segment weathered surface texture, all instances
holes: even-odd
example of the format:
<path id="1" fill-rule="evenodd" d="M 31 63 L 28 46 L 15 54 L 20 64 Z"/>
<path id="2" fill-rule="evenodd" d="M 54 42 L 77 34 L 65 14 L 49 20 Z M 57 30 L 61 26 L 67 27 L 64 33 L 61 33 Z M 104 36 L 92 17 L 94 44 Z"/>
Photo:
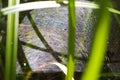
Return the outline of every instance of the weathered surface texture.
<path id="1" fill-rule="evenodd" d="M 31 13 L 32 17 L 33 17 L 35 22 L 45 39 L 54 51 L 60 52 L 62 54 L 67 54 L 67 41 L 68 33 L 67 35 L 68 27 L 68 12 L 66 7 L 61 7 L 63 8 L 53 8 L 47 9 L 33 10 Z M 88 57 L 89 49 L 91 42 L 92 35 L 94 31 L 93 27 L 96 17 L 95 15 L 89 16 L 89 18 L 88 19 L 88 15 L 90 11 L 89 9 L 79 8 L 77 8 L 76 11 L 76 23 L 77 21 L 76 28 L 77 26 L 76 33 L 76 51 L 75 55 L 78 57 L 76 60 L 76 69 L 77 71 L 81 71 L 84 69 L 85 61 L 81 60 L 83 61 L 77 60 L 77 59 L 81 59 L 80 58 L 85 59 Z M 42 70 L 45 71 L 59 71 L 59 70 L 56 66 L 49 64 L 47 66 L 41 67 L 43 65 L 47 63 L 56 61 L 50 54 L 43 51 L 40 51 L 26 47 L 24 45 L 24 50 L 31 66 L 34 71 Z M 108 48 L 107 53 L 111 60 L 109 61 L 119 61 L 119 57 L 120 55 L 118 54 L 119 52 L 119 35 L 120 31 L 117 26 L 117 23 L 113 20 L 111 24 L 112 24 L 110 38 L 108 42 Z M 19 29 L 20 33 L 19 31 L 20 40 L 25 41 L 27 42 L 43 48 L 45 48 L 45 47 L 41 42 L 37 36 L 34 31 L 31 27 L 29 22 L 26 17 L 22 22 L 22 23 Z M 120 64 L 116 63 L 106 63 L 110 68 L 113 72 L 119 72 L 120 70 L 120 68 L 118 67 Z M 64 63 L 66 63 L 66 58 L 61 58 Z M 114 25 L 114 29 L 113 27 Z"/>
<path id="2" fill-rule="evenodd" d="M 60 8 L 55 8 L 47 9 L 33 10 L 31 13 L 32 17 L 34 18 L 35 22 L 38 27 L 39 31 L 41 32 L 45 39 L 54 51 L 60 52 L 62 54 L 67 54 L 67 47 L 68 29 L 68 14 L 67 7 L 64 7 Z M 89 27 L 84 24 L 86 24 L 85 17 L 86 19 L 86 14 L 88 10 L 86 9 L 81 8 L 77 8 L 76 11 L 77 24 L 76 37 L 76 56 L 81 57 L 83 57 L 82 56 L 86 58 L 87 56 L 88 50 L 90 43 L 91 36 L 91 32 L 92 26 L 91 28 L 87 28 Z M 45 53 L 47 52 L 40 51 L 33 49 L 24 46 L 24 50 L 28 59 L 33 70 L 41 70 L 43 69 L 39 67 L 47 62 L 52 62 L 57 61 L 49 54 L 51 53 Z M 27 16 L 22 22 L 19 28 L 19 36 L 21 41 L 24 41 L 40 47 L 45 48 L 45 47 L 41 42 L 40 40 L 35 33 L 30 24 L 28 18 L 27 20 Z M 80 61 L 75 63 L 77 63 L 77 70 L 82 71 L 84 66 L 84 61 L 82 62 Z M 51 66 L 49 65 L 45 67 L 45 70 L 51 71 L 52 69 L 56 70 L 56 69 L 53 65 Z M 67 61 L 63 60 L 66 58 L 61 58 L 65 63 Z M 62 55 L 60 56 L 62 57 Z M 58 68 L 57 70 L 59 70 Z M 50 68 L 47 68 L 48 67 Z"/>

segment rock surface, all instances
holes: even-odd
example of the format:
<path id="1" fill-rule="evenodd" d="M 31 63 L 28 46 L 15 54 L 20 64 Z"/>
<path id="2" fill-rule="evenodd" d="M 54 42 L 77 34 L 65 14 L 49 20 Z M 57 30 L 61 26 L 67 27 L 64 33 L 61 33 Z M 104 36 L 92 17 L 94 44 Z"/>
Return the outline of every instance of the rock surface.
<path id="1" fill-rule="evenodd" d="M 67 35 L 68 29 L 68 14 L 67 7 L 63 7 L 59 8 L 53 8 L 45 9 L 33 10 L 31 13 L 32 17 L 33 17 L 35 22 L 38 27 L 40 32 L 41 32 L 45 39 L 54 51 L 60 52 L 62 54 L 67 54 L 67 41 L 68 33 Z M 77 21 L 76 27 L 77 25 L 76 34 L 76 53 L 75 55 L 79 57 L 84 58 L 86 59 L 88 56 L 89 48 L 91 41 L 93 30 L 93 24 L 95 24 L 90 22 L 95 22 L 96 17 L 92 15 L 92 19 L 88 19 L 87 21 L 87 14 L 89 11 L 89 9 L 79 8 L 77 8 L 76 11 L 76 23 Z M 56 61 L 50 54 L 46 52 L 33 49 L 29 48 L 24 46 L 24 50 L 28 59 L 29 62 L 33 70 L 36 71 L 42 70 L 45 71 L 51 71 L 51 70 L 55 71 L 59 71 L 61 69 L 59 69 L 54 65 L 48 64 L 50 65 L 41 68 L 41 65 L 43 65 L 50 62 L 56 62 Z M 27 17 L 25 17 L 20 26 L 19 29 L 20 40 L 33 44 L 40 47 L 45 48 L 45 47 L 41 42 L 35 33 L 31 26 Z M 115 61 L 119 61 L 119 40 L 119 36 L 120 30 L 118 29 L 115 21 L 112 21 L 111 24 L 115 27 L 114 30 L 112 26 L 111 30 L 110 39 L 108 43 L 108 51 L 110 51 L 111 52 L 107 54 L 109 54 L 113 53 L 111 57 L 111 60 Z M 120 70 L 120 68 L 118 67 L 120 64 L 118 63 L 109 63 L 107 64 L 113 72 L 119 72 Z M 81 71 L 84 69 L 85 61 L 76 60 L 76 69 L 77 71 Z M 60 58 L 62 59 L 65 64 L 66 62 L 66 58 Z"/>
<path id="2" fill-rule="evenodd" d="M 41 32 L 45 39 L 54 51 L 55 51 L 59 52 L 63 54 L 67 54 L 67 46 L 68 28 L 68 14 L 67 7 L 63 7 L 59 8 L 55 8 L 45 9 L 33 10 L 31 13 L 32 16 L 35 22 L 38 27 L 39 31 Z M 88 31 L 85 29 L 88 27 L 84 27 L 85 25 L 85 19 L 87 11 L 87 9 L 81 8 L 77 8 L 76 11 L 77 24 L 76 39 L 76 56 L 80 56 L 87 57 L 88 47 L 90 44 L 90 35 L 91 34 L 87 34 Z M 25 52 L 29 62 L 34 72 L 35 71 L 43 70 L 46 71 L 50 71 L 54 70 L 57 71 L 61 70 L 59 69 L 54 65 L 50 65 L 41 68 L 41 66 L 47 63 L 52 62 L 56 62 L 56 61 L 50 54 L 50 53 L 45 52 L 29 48 L 30 47 L 23 46 Z M 26 41 L 24 42 L 30 43 L 34 45 L 38 46 L 42 48 L 46 48 L 45 47 L 41 41 L 37 36 L 34 31 L 27 17 L 26 16 L 20 25 L 19 30 L 19 36 L 21 41 Z M 81 71 L 83 70 L 84 65 L 84 61 L 76 61 L 76 70 Z M 64 61 L 62 62 L 66 62 L 64 58 L 60 58 Z M 86 36 L 86 35 L 89 35 L 87 39 Z M 90 28 L 89 30 L 89 33 L 91 32 Z M 85 43 L 86 45 L 86 46 L 84 45 Z"/>

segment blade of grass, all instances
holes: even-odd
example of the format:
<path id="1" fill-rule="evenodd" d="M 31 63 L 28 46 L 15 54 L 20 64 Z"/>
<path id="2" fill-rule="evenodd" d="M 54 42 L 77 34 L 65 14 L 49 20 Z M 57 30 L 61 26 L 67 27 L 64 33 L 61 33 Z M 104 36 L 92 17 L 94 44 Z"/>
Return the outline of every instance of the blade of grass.
<path id="1" fill-rule="evenodd" d="M 5 8 L 4 8 L 0 11 L 4 12 L 2 13 L 5 14 L 17 12 L 29 10 L 35 9 L 50 8 L 63 6 L 67 6 L 68 5 L 68 1 L 63 1 L 63 4 L 65 4 L 65 5 L 61 5 L 61 3 L 57 3 L 54 1 L 37 1 L 39 2 L 35 2 L 23 3 L 18 5 Z M 87 2 L 75 1 L 75 6 L 78 7 L 88 8 L 97 9 L 99 8 L 98 4 L 96 4 L 92 2 Z M 120 11 L 113 8 L 108 7 L 108 10 L 113 13 L 120 14 Z"/>
<path id="2" fill-rule="evenodd" d="M 120 14 L 120 11 L 113 8 L 108 8 L 109 11 L 113 13 Z"/>
<path id="3" fill-rule="evenodd" d="M 7 29 L 7 33 L 6 48 L 6 57 L 5 72 L 5 80 L 16 80 L 16 63 L 17 53 L 17 49 L 18 35 L 18 26 L 19 20 L 18 22 L 19 17 L 19 13 L 16 13 L 12 14 L 8 14 Z M 19 0 L 9 0 L 8 5 L 8 6 L 12 6 L 18 4 L 19 4 Z"/>
<path id="4" fill-rule="evenodd" d="M 14 12 L 23 11 L 34 9 L 45 8 L 58 7 L 60 7 L 60 4 L 56 3 L 56 1 L 39 1 L 35 2 L 24 3 L 14 6 L 16 7 L 12 6 L 7 9 L 8 8 L 6 8 L 1 11 L 5 12 L 3 11 L 7 12 L 3 14 Z M 31 7 L 31 5 L 32 5 L 32 6 Z"/>
<path id="5" fill-rule="evenodd" d="M 67 69 L 68 67 L 67 71 L 66 80 L 72 80 L 72 78 L 74 75 L 74 59 L 75 45 L 75 39 L 76 25 L 76 21 L 75 8 L 75 1 L 73 0 L 69 0 L 68 7 L 69 16 L 68 14 L 69 20 L 69 27 L 68 36 L 69 34 L 68 39 L 68 56 Z"/>
<path id="6" fill-rule="evenodd" d="M 32 71 L 32 70 L 28 61 L 24 52 L 22 45 L 20 41 L 20 39 L 18 39 L 18 53 L 17 58 L 19 63 L 21 67 L 21 69 L 23 73 L 28 73 L 26 72 Z"/>
<path id="7" fill-rule="evenodd" d="M 67 67 L 66 66 L 62 64 L 57 62 L 53 62 L 52 64 L 54 64 L 58 66 L 64 73 L 66 76 L 67 74 Z M 72 79 L 73 80 L 74 80 L 73 76 Z"/>
<path id="8" fill-rule="evenodd" d="M 109 26 L 110 14 L 107 8 L 108 7 L 107 5 L 109 2 L 109 0 L 101 0 L 100 8 L 99 12 L 100 14 L 99 13 L 99 18 L 97 23 L 96 26 L 96 30 L 94 36 L 92 45 L 90 54 L 88 62 L 86 66 L 85 72 L 84 72 L 82 77 L 81 80 L 98 80 L 100 76 L 101 69 L 104 61 L 105 54 L 107 42 L 108 37 L 109 33 Z"/>

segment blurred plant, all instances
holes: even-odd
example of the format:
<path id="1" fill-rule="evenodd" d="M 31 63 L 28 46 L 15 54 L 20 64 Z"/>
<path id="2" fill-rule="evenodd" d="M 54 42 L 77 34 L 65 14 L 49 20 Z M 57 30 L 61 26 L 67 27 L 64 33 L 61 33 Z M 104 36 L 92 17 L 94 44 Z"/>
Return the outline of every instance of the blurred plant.
<path id="1" fill-rule="evenodd" d="M 98 80 L 100 76 L 100 74 L 104 61 L 106 48 L 107 46 L 107 40 L 108 40 L 110 25 L 109 27 L 110 17 L 110 13 L 107 8 L 109 6 L 108 3 L 109 5 L 109 0 L 104 1 L 102 0 L 98 2 L 100 2 L 100 7 L 98 16 L 99 16 L 98 20 L 97 21 L 97 25 L 96 23 L 95 29 L 96 29 L 94 34 L 93 41 L 90 53 L 89 59 L 86 66 L 85 71 L 83 74 L 82 79 L 83 80 L 89 80 L 87 79 L 92 80 Z"/>
<path id="2" fill-rule="evenodd" d="M 8 14 L 7 21 L 8 19 L 7 24 L 7 35 L 6 40 L 7 38 L 6 43 L 6 56 L 5 60 L 6 58 L 5 63 L 6 63 L 5 66 L 5 80 L 15 80 L 16 78 L 16 67 L 17 53 L 17 48 L 18 44 L 17 46 L 18 42 L 17 44 L 18 40 L 18 28 L 19 20 L 18 22 L 19 18 L 19 14 L 17 11 L 16 13 L 10 14 Z M 19 0 L 9 0 L 8 2 L 8 6 L 11 6 L 19 4 Z"/>

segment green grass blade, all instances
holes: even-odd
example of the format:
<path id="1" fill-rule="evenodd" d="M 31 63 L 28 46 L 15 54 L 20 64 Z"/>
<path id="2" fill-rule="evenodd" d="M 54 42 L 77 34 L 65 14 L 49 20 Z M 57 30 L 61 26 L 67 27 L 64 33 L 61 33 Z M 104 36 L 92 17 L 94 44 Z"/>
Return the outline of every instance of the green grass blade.
<path id="1" fill-rule="evenodd" d="M 4 13 L 2 14 L 6 14 L 13 13 L 23 11 L 35 9 L 39 9 L 42 8 L 40 9 L 45 8 L 59 7 L 63 5 L 59 5 L 61 4 L 59 3 L 54 2 L 56 1 L 37 1 L 39 2 L 35 2 L 23 3 L 18 5 L 5 8 L 4 7 L 1 11 Z M 88 8 L 97 9 L 99 8 L 98 4 L 96 4 L 92 2 L 87 2 L 75 1 L 75 6 L 78 7 Z M 120 14 L 120 11 L 113 8 L 108 7 L 108 10 L 113 13 Z M 63 6 L 67 6 L 68 5 L 68 1 L 63 1 L 63 4 L 66 4 L 64 5 Z"/>
<path id="2" fill-rule="evenodd" d="M 100 13 L 99 17 L 98 22 L 96 25 L 96 30 L 94 35 L 93 42 L 91 49 L 89 60 L 86 67 L 85 72 L 84 72 L 82 77 L 81 80 L 98 80 L 100 76 L 101 69 L 104 61 L 105 54 L 107 42 L 109 31 L 109 24 L 110 16 L 109 12 L 107 8 L 107 5 L 109 1 L 107 0 L 101 0 L 101 4 L 99 13 Z"/>
<path id="3" fill-rule="evenodd" d="M 67 67 L 66 66 L 62 64 L 57 62 L 53 62 L 52 64 L 54 64 L 58 66 L 64 73 L 66 76 L 67 74 Z M 72 79 L 73 80 L 74 80 L 73 76 Z"/>
<path id="4" fill-rule="evenodd" d="M 113 8 L 108 8 L 109 11 L 113 13 L 120 14 L 120 11 Z"/>
<path id="5" fill-rule="evenodd" d="M 68 67 L 67 73 L 66 80 L 72 80 L 72 78 L 74 74 L 74 59 L 75 45 L 75 38 L 76 26 L 76 22 L 75 9 L 75 4 L 74 0 L 69 0 L 68 8 L 69 12 L 69 28 L 68 35 L 69 33 L 68 40 L 68 56 L 67 69 Z"/>
<path id="6" fill-rule="evenodd" d="M 17 47 L 18 37 L 17 39 L 18 35 L 18 25 L 19 21 L 18 23 L 19 15 L 19 13 L 14 13 L 16 14 L 8 14 L 7 29 L 7 36 L 6 40 L 7 38 L 6 43 L 6 57 L 5 72 L 5 80 L 15 80 L 16 78 L 16 63 L 17 51 Z M 9 6 L 13 6 L 14 5 L 19 4 L 19 0 L 9 0 Z"/>
<path id="7" fill-rule="evenodd" d="M 18 4 L 20 5 L 13 6 L 6 8 L 2 9 L 2 12 L 4 12 L 4 14 L 13 13 L 14 12 L 23 11 L 35 9 L 45 8 L 49 8 L 60 7 L 60 4 L 56 3 L 56 1 L 36 1 L 38 2 L 33 2 Z M 32 5 L 32 6 L 31 7 L 31 5 Z"/>

